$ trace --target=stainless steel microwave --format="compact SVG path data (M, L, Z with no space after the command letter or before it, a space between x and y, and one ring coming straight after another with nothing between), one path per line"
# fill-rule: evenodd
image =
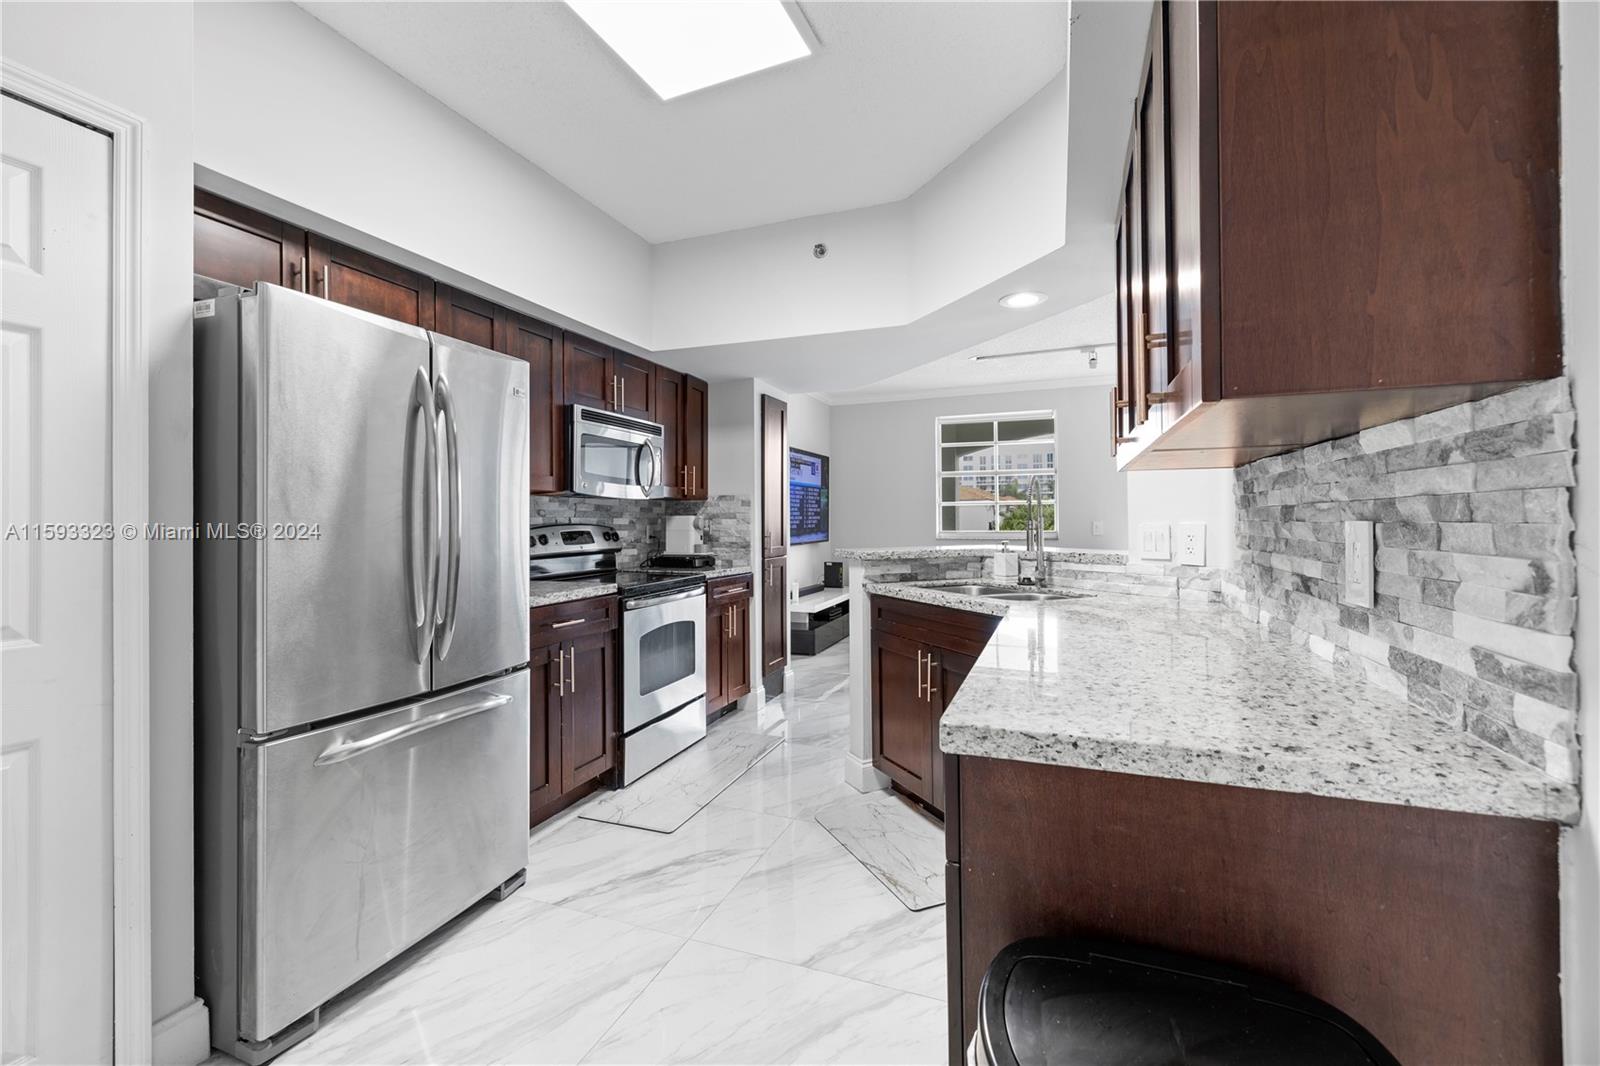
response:
M664 427L657 423L590 407L575 404L570 407L569 424L570 490L573 494L622 499L651 499L662 494L662 474Z

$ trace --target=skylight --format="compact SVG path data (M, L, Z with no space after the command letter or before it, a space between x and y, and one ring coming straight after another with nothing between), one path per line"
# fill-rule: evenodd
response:
M567 0L568 5L663 101L811 55L812 47L780 0Z

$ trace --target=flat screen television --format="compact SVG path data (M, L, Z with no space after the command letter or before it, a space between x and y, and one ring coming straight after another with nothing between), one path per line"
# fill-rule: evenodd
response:
M790 510L790 543L797 544L824 542L829 539L829 459L825 456L793 448L789 449Z

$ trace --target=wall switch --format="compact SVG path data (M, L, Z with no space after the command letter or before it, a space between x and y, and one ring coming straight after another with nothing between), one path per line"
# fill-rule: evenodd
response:
M1206 549L1205 524L1200 522L1184 522L1177 525L1177 542L1175 548L1175 559L1178 563L1199 566L1205 565Z
M1091 532L1093 536L1102 536L1104 533L1104 522L1097 520L1092 522L1091 527Z
M1374 531L1373 521L1344 521L1345 554L1344 559L1344 575L1341 598L1347 604L1368 608L1375 607Z
M1166 560L1171 559L1171 526L1165 523L1141 523L1139 530L1140 557L1147 559Z

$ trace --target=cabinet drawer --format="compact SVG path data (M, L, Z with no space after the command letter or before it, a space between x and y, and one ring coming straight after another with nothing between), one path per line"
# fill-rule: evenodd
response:
M707 582L707 602L723 603L751 596L753 591L753 575L747 574L715 579Z
M874 596L871 600L872 632L899 637L955 652L975 656L981 654L999 623L999 617L954 609Z
M618 599L614 596L603 596L571 601L554 605L534 607L530 611L531 647L536 648L572 639L576 636L615 629L618 623Z

